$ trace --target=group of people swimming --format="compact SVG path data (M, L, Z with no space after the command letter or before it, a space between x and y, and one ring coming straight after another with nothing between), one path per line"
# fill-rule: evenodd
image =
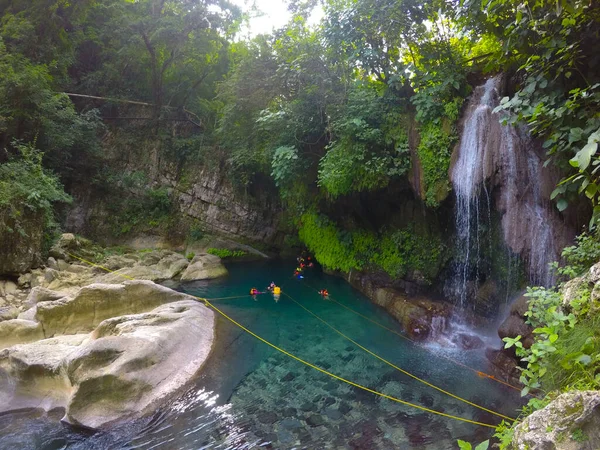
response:
M311 261L311 256L306 256L305 258L304 254L297 258L298 265L294 273L294 277L299 279L303 279L304 277L303 273L306 268L310 268L314 267L314 264L312 260Z
M311 257L304 253L297 258L298 265L294 273L294 277L300 279L304 278L303 273L305 269L314 267L314 263ZM260 291L254 287L250 289L250 295L256 300L256 295L264 294L268 292L272 293L277 302L281 294L281 287L278 286L272 281L269 286L266 287L266 291ZM329 294L327 289L320 289L319 294L324 298L328 298Z
M274 295L279 296L281 293L281 288L278 286L272 281L268 287L265 289L270 292ZM257 289L257 288L254 287L250 289L250 295L253 296L266 293L267 292L262 292Z

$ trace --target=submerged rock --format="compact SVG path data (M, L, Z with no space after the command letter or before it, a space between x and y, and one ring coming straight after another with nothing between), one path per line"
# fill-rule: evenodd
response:
M51 408L66 407L66 413L63 420L70 423L98 429L120 419L144 414L191 379L208 358L214 338L214 312L189 297L184 300L160 306L147 313L110 318L101 322L92 333L57 337L11 347L0 352L0 411L27 407ZM175 299L187 297L171 291ZM155 286L160 297L163 293L160 286Z
M482 339L477 336L463 333L460 333L452 339L455 344L466 350L470 350L484 348L485 344Z
M596 450L600 448L600 391L572 391L561 395L544 408L531 414L520 424L516 428L512 443L512 450Z
M211 254L201 254L195 256L187 268L181 276L181 281L190 281L210 279L216 278L227 275L228 273L227 269L223 266L219 257Z

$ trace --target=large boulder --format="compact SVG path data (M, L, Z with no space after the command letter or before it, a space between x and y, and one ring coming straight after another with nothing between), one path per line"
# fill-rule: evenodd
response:
M525 314L528 310L528 297L521 295L511 306L509 315L500 326L497 333L502 340L506 337L514 338L518 336L522 336L521 343L522 341L525 348L530 348L534 341L533 329L530 325L526 323L526 319Z
M71 233L64 233L52 247L49 252L50 257L67 261L74 260L70 255L73 254L80 257L92 257L95 255L94 244L89 240L75 235Z
M175 279L188 267L189 262L183 255L169 251L162 250L144 253L141 258L135 259L136 255L125 255L118 257L111 257L107 260L108 264L104 263L103 266L115 271L112 273L107 273L96 279L97 282L104 283L120 283L125 279L130 279L149 280L157 282L171 279Z
M214 255L203 253L205 254L196 255L181 276L181 281L191 281L212 279L227 275L228 273L227 269L223 266L219 257Z
M144 414L159 405L162 400L179 389L193 377L206 361L210 353L214 337L214 313L188 296L184 300L160 306L149 312L112 318L102 321L90 334L61 336L32 343L13 346L0 352L0 411L32 407L48 409L66 407L65 422L92 428L100 428L122 419ZM179 298L177 293L171 291L175 299Z
M600 391L571 391L561 395L544 408L531 414L516 427L512 442L512 450L600 450Z
M0 350L16 344L30 342L45 338L42 326L39 322L17 318L10 320L0 322Z
M74 296L52 301L38 303L35 317L42 325L46 337L65 334L77 334L83 332L89 332L105 319L126 314L132 314L148 311L162 304L188 299L190 297L149 281L136 280L134 281L126 281L118 285L94 284L81 288Z

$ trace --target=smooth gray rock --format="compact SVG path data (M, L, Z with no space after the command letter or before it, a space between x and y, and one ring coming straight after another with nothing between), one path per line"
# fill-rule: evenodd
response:
M56 270L60 270L57 261L54 257L50 256L47 260L46 264L48 268Z
M512 443L512 450L600 450L600 391L572 391L561 395L544 408L531 414L520 424L516 428Z
M19 314L19 310L13 306L7 306L5 307L0 307L0 322L15 319Z
M35 321L19 319L14 319L0 322L0 350L16 344L35 341L45 338L43 329L40 323Z
M30 292L26 300L26 305L33 306L41 302L51 301L58 300L66 296L65 294L51 290L50 289L38 286L33 288Z
M211 254L201 254L195 256L187 268L181 276L181 281L190 281L212 279L227 275L228 273L227 269L223 266L219 257Z
M42 324L46 337L65 334L76 334L89 331L98 326L100 322L106 319L127 314L133 314L148 311L162 304L189 299L190 297L149 281L137 280L135 281L126 281L119 285L95 284L83 287L72 297L66 297L59 300L37 303L36 320Z
M50 409L61 407L67 408L63 421L92 428L101 428L122 419L142 415L156 407L170 395L186 384L201 368L210 354L214 337L214 312L188 297L184 300L160 306L147 313L122 316L108 319L100 323L92 333L57 337L26 344L13 346L0 352L0 411L31 407Z

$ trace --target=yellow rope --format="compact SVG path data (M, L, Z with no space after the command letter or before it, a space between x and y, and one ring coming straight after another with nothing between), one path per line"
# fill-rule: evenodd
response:
M191 296L203 302L221 315L235 325L255 338L283 354L301 363L333 378L355 387L401 404L415 408L433 414L472 424L495 429L495 425L489 424L468 419L438 411L432 409L408 402L386 394L379 392L334 374L300 358L268 341L250 330L229 316L214 305L208 299L195 296ZM68 253L68 255L92 266L100 268L110 273L114 273L131 280L136 279L91 262Z
M467 369L475 373L480 377L489 379L495 381L515 390L520 392L522 389L518 387L497 378L491 375L473 368L469 366L444 355L436 353L423 346L406 336L394 330L347 306L328 295L327 299L335 303L353 313L386 330L394 334L437 357L442 358L457 365ZM303 280L306 285L317 292L319 291L305 281Z
M492 414L511 421L515 421L515 419L489 409L469 401L463 398L445 390L395 365L389 361L368 349L357 342L333 326L316 314L297 301L285 292L284 294L300 307L313 316L325 325L367 353L385 363L404 374L426 385L455 399Z

